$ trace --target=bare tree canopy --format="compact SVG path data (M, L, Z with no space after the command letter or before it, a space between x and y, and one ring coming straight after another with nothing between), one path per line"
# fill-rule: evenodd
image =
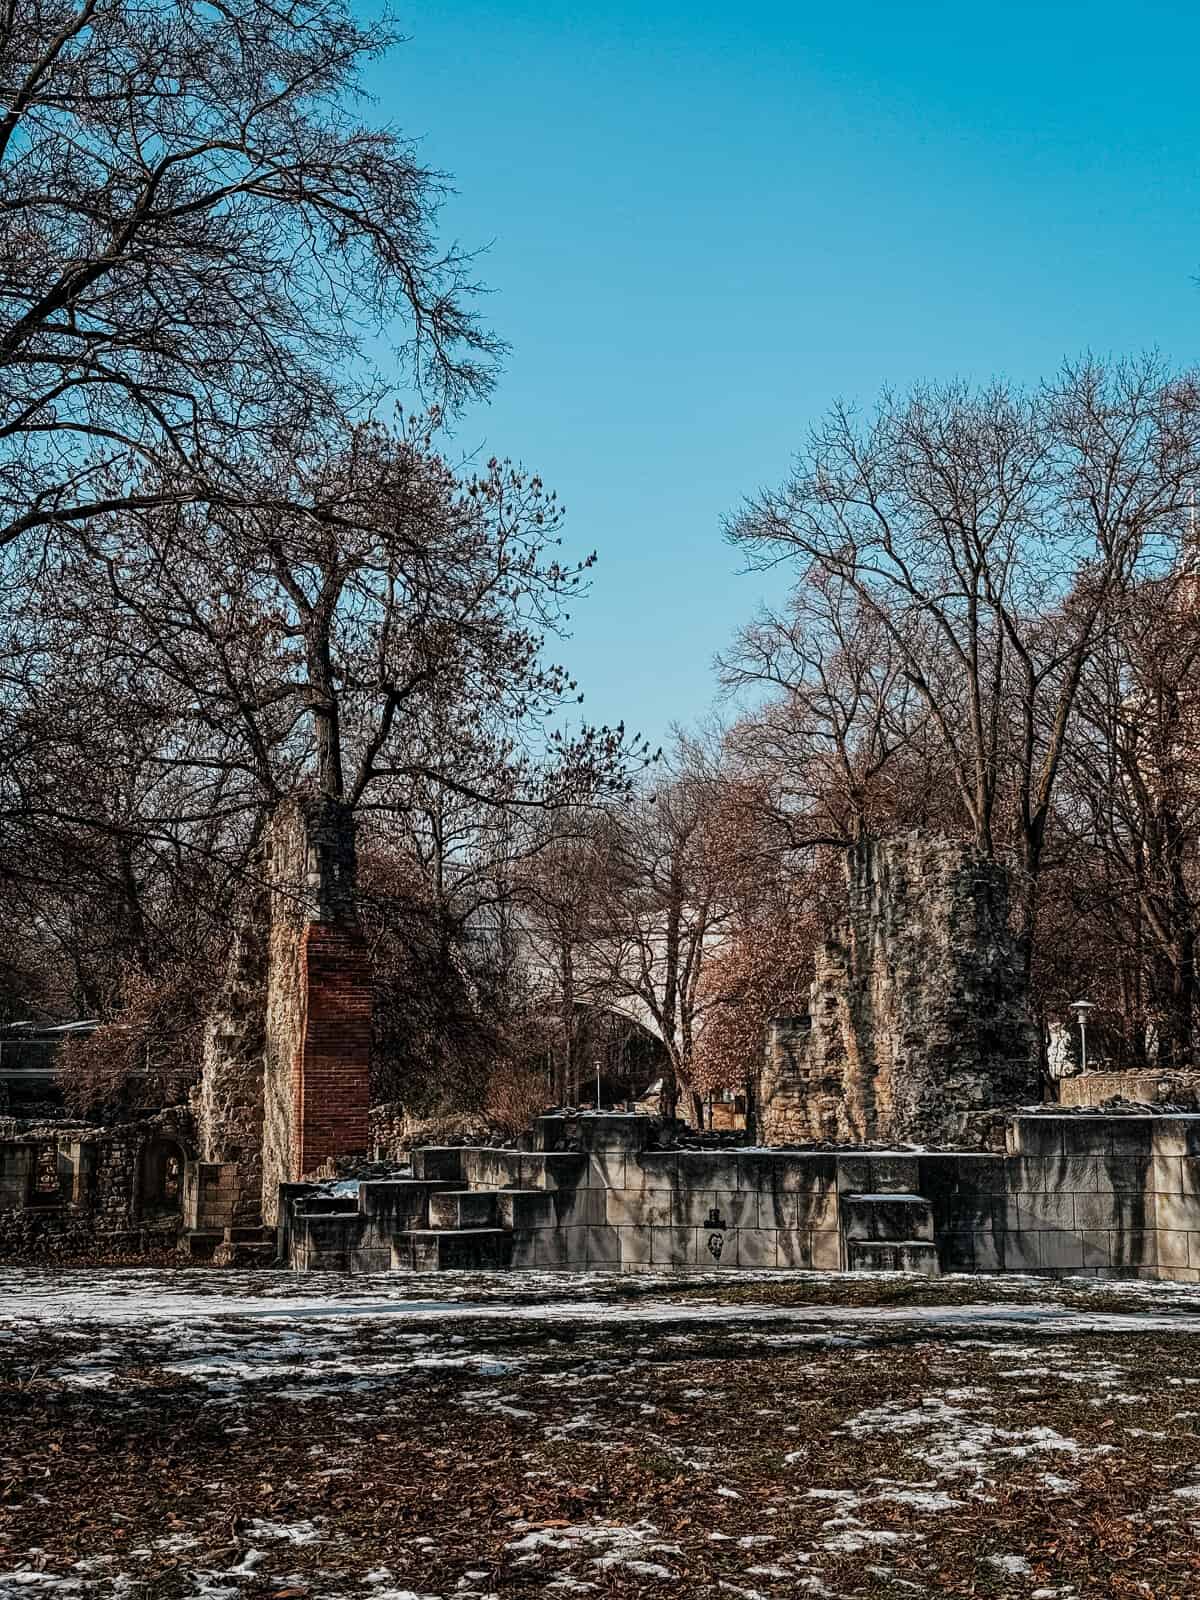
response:
M1200 464L1200 393L1194 376L1169 374L1155 358L1106 367L1091 361L1069 366L1032 393L996 383L978 392L961 385L919 388L906 397L885 395L869 420L839 407L818 427L784 487L758 495L729 525L729 536L759 564L794 564L793 626L807 642L788 669L817 707L830 701L816 663L845 649L831 622L829 595L835 594L834 617L859 614L883 640L878 670L851 679L859 749L868 754L899 684L907 687L935 736L979 849L990 856L997 847L998 808L1005 805L1024 866L1026 933L1032 935L1036 884L1055 790L1086 664L1131 579L1162 568L1174 551Z
M395 132L363 125L352 110L361 66L394 42L387 26L358 24L340 0L223 0L4 0L0 7L0 545L32 530L72 529L105 510L181 498L243 502L253 498L258 461L282 440L345 410L347 364L368 332L401 330L411 374L444 403L486 389L496 345L470 312L469 261L438 246L431 228L446 185Z

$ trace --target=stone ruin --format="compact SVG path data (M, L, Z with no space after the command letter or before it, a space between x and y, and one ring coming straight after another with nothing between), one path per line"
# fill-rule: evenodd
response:
M464 1144L407 1150L387 1107L368 1113L370 1002L365 953L353 906L354 840L350 816L333 802L297 799L282 807L266 837L261 867L204 1040L201 1080L191 1104L113 1128L0 1120L0 1250L8 1255L95 1245L142 1251L171 1246L198 1257L357 1272L478 1267L607 1268L754 1268L1134 1274L1200 1280L1200 1115L1031 1108L1039 1090L1035 1033L1025 1013L1020 949L1010 929L1007 874L959 845L918 836L862 845L847 858L848 914L819 949L807 1016L775 1021L755 1081L759 1147L685 1150L654 1117L610 1114L545 1115L516 1150Z
M347 809L333 800L295 798L278 809L264 843L261 886L251 895L234 943L223 988L206 1027L201 1080L195 1106L199 1166L196 1229L274 1227L280 1186L341 1157L366 1154L368 1139L371 996L365 949L354 906L355 858L353 821Z
M177 1241L184 1253L220 1261L275 1260L279 1186L368 1150L371 995L365 947L354 909L355 856L353 818L337 801L300 796L283 803L266 832L253 884L248 891L222 986L205 1028L200 1079L190 1104L138 1122L97 1128L65 1122L34 1124L13 1118L0 1120L0 1249L65 1253L93 1243L110 1251L143 1251Z
M1036 1031L1027 1013L1020 945L1010 926L1009 875L1005 867L948 840L913 833L891 841L867 841L847 854L847 915L818 948L808 1014L771 1022L756 1094L759 1136L771 1145L827 1139L844 1143L884 1139L932 1145L961 1142L967 1116L994 1106L1026 1104L1041 1098Z

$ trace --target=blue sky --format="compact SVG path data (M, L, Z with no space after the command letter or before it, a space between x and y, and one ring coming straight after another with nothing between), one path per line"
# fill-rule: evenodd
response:
M1160 351L1180 366L1196 361L1200 306L1200 128L1194 88L1200 53L1200 7L1180 4L805 5L531 4L402 0L397 18L411 40L370 76L378 114L420 140L425 160L452 173L458 192L443 212L444 234L489 249L480 264L489 323L513 346L495 398L458 421L458 444L523 459L558 489L568 508L568 543L601 553L593 588L561 653L581 679L590 721L623 719L660 741L671 722L703 718L716 693L711 659L766 593L721 540L720 519L760 483L780 480L808 427L837 397L869 403L882 386L955 376L1033 381L1069 354Z

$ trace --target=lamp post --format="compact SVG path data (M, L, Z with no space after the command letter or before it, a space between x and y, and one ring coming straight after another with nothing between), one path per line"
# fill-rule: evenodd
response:
M598 1113L601 1108L601 1063L599 1058L595 1058L594 1063L596 1085L595 1092L595 1108Z
M1088 1015L1096 1008L1094 1003L1084 999L1079 999L1071 1003L1071 1009L1075 1014L1079 1025L1081 1042L1081 1071L1086 1073L1088 1065L1086 1031Z

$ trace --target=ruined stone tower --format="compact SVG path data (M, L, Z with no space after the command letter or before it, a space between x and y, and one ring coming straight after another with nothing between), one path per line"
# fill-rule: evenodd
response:
M776 1019L770 1026L758 1089L760 1135L769 1143L816 1140L892 1140L927 1144L952 1142L960 1135L964 1113L1038 1098L1036 1032L1028 1016L1020 946L1009 926L1009 882L1006 868L950 841L913 833L895 840L866 842L847 854L848 916L818 948L808 1016Z
M275 1222L279 1182L297 1180L338 1156L366 1153L368 1136L371 1000L365 948L354 907L355 853L353 818L345 806L326 797L296 796L280 805L266 833L261 860L262 886L251 896L234 944L224 986L206 1027L202 1076L195 1103L201 1161L192 1227L246 1227Z

